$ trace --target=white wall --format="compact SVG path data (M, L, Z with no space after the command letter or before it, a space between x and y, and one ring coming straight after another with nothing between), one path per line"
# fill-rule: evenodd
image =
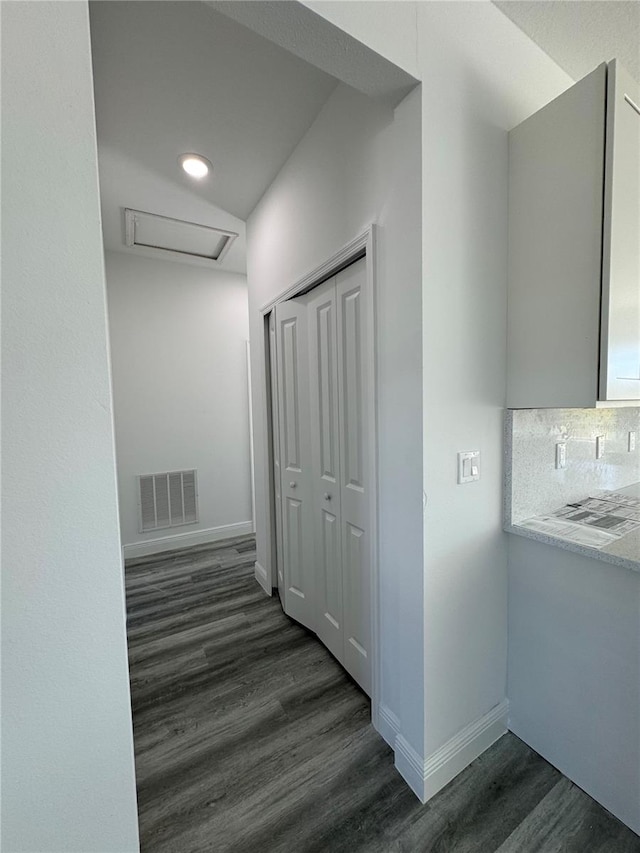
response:
M246 340L249 336L246 276L185 264L106 251L106 268L113 383L121 533L126 556L136 551L126 546L158 540L157 550L208 538L251 531L251 498ZM137 475L197 468L200 522L191 525L139 533Z
M506 698L507 551L502 525L503 459L503 414L506 374L507 192L507 130L570 84L567 76L489 2L419 5L420 53L424 87L423 205L425 272L423 291L424 379L424 487L428 498L425 522L426 728L427 755ZM458 486L456 480L456 455L459 450L481 450L481 482Z
M639 834L640 832L640 616L640 573L635 572L517 536L510 536L509 609L509 694L511 706L510 729Z
M122 571L119 541L110 389L87 6L85 2L8 3L2 3L2 138L3 288L2 369L3 442L2 639L2 848L9 853L98 853L133 853L138 850L137 823Z
M247 226L249 294L252 342L262 340L260 308L363 231L372 221L379 225L377 284L379 467L380 497L379 512L383 655L382 703L394 714L403 713L402 728L417 749L421 749L423 726L421 686L423 633L420 603L422 599L421 389L420 198L420 90L414 91L392 112L345 86L339 86L249 219ZM264 508L266 500L266 450L264 434L264 351L259 344L253 346L258 562L272 573ZM400 634L399 619L404 598L405 635Z
M507 551L502 526L502 410L506 393L507 131L567 87L571 79L490 2L403 4L403 14L397 15L397 2L306 2L309 7L422 79L422 230L423 277L422 288L424 490L427 498L424 525L424 558L425 692L424 757L436 752L465 728L505 699L507 634ZM456 485L456 452L478 448L482 454L482 481L464 486Z

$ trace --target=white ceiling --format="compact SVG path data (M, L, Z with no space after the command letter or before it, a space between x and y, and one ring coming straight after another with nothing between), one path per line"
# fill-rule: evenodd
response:
M102 0L90 3L91 27L102 204L106 248L123 250L122 207L130 207L241 232L222 264L226 270L244 271L244 221L324 105L338 81L202 3L187 0L150 2ZM189 178L178 168L177 157L184 152L199 152L213 163L214 175L199 183Z
M227 12L223 15L206 3L183 0L94 0L90 5L103 221L106 248L142 253L125 247L122 208L129 207L238 232L239 236L220 266L235 273L246 270L244 221L320 111L338 81L227 16L257 6L253 3L217 4ZM493 0L497 6L576 80L601 62L616 57L640 80L640 3L601 0ZM190 179L177 166L178 155L194 151L202 154L214 164L214 175L200 184ZM277 12L279 4L262 3L266 7Z
M576 80L586 75L602 62L617 58L635 79L640 83L640 1L627 2L622 0L494 0L495 5L535 42L564 70Z
M196 258L178 258L155 250L138 247L129 249L125 243L124 220L123 208L128 208L157 214L235 232L239 234L222 261L214 266L229 272L246 273L246 246L244 221L211 203L193 190L189 180L178 175L177 179L167 178L116 149L103 144L98 148L103 234L105 248L172 261L178 260L198 266L212 268L212 262Z

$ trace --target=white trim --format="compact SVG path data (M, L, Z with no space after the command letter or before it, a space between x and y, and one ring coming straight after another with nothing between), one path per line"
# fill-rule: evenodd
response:
M327 260L261 307L260 313L263 318L261 332L264 339L260 342L264 351L265 316L273 310L276 304L304 292L321 283L347 266L364 257L366 265L367 308L366 315L368 357L367 362L368 373L366 379L370 392L368 396L368 420L371 425L368 451L369 481L372 485L369 497L369 520L371 532L371 650L372 662L371 685L372 723L377 729L376 711L381 681L380 663L381 659L380 648L378 513L378 473L377 469L378 449L377 352L376 297L377 266L376 245L376 225L372 223L356 237L346 244ZM266 553L272 554L275 535L275 519L271 505L267 501L266 510ZM270 482L270 454L267 453L263 463L265 467L265 482ZM269 381L265 360L265 370L260 379L264 391Z
M123 555L125 559L145 556L170 550L174 550L245 535L253 534L253 521L245 521L239 523L181 533L136 543L123 544Z
M640 406L640 401L636 399L634 400L628 400L596 401L595 406L596 409L621 408L635 407L636 408Z
M249 439L250 461L251 504L252 520L252 532L256 533L256 525L255 476L253 424L252 384L251 369L251 364L250 341L246 339L247 374L248 390Z
M181 261L196 259L209 265L220 266L235 239L239 236L238 232L231 231L212 226L171 217L136 209L124 208L125 230L125 246L135 251L142 249L159 257L169 256ZM216 258L201 254L142 243L136 242L136 225L139 217L147 217L151 219L162 220L192 227L203 231L212 232L227 238L219 254Z
M371 693L372 709L380 709L380 686L382 682L380 638L379 554L378 481L378 420L377 315L377 233L375 224L372 224L356 243L364 242L368 298L366 302L366 316L368 357L367 362L368 373L366 377L370 392L367 396L368 409L367 415L371 428L368 435L369 445L367 449L368 473L371 486L369 493L370 557L372 573L370 593L371 599L371 636L372 674ZM372 721L375 725L375 711L372 711Z
M417 797L424 803L426 799L424 795L424 760L402 735L398 735L394 748L395 756L395 767Z
M270 312L277 304L320 284L325 280L336 274L343 268L353 263L368 252L372 239L375 226L371 225L362 233L345 245L327 260L297 281L263 306L259 311L264 315Z
M400 729L400 723L399 718L386 706L381 704L375 709L372 705L372 722L373 726L391 748L395 748Z
M268 596L272 597L272 590L266 569L258 562L256 561L254 565L254 575L256 580Z
M267 517L266 539L270 570L265 569L266 575L264 587L279 588L278 559L282 557L279 553L279 541L280 531L276 529L277 521L275 467L275 458L274 449L280 445L277 406L277 392L274 396L274 385L277 386L277 368L275 356L275 339L273 351L271 345L271 325L273 320L274 334L275 338L275 311L261 315L262 319L264 370L265 381L262 385L265 422L263 433L265 454L264 463L266 467L268 496L266 513ZM273 536L270 526L273 520L274 529Z
M508 700L505 700L479 719L466 726L433 754L424 761L402 735L397 736L395 747L395 765L397 769L414 792L423 803L430 799L503 735L507 732Z

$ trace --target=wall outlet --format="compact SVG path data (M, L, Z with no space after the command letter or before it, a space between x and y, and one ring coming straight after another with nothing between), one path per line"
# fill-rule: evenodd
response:
M555 448L556 448L555 457L555 466L558 470L566 468L566 442L557 442Z
M458 465L458 484L463 484L479 480L480 478L480 451L467 451L457 453Z
M636 449L636 431L629 431L628 436L628 452L634 452Z
M605 449L605 435L597 435L596 438L596 459L602 459L604 455Z

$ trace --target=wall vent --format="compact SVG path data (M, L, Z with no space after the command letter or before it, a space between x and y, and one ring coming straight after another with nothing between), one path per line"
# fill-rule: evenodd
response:
M125 208L125 241L127 246L155 250L174 255L207 260L219 264L226 254L238 233L146 212Z
M194 523L198 522L198 503L196 470L160 473L139 476L139 533Z

